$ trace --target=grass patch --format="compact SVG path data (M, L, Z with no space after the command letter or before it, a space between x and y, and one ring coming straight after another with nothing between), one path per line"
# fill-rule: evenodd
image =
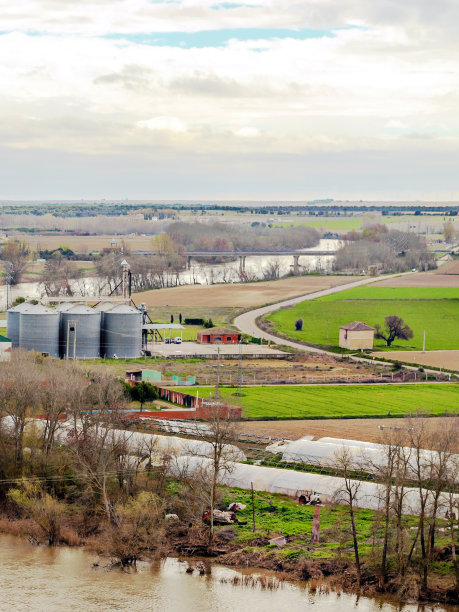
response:
M373 326L377 323L383 324L385 316L395 314L402 317L414 332L414 338L406 342L398 341L389 348L393 350L408 349L422 351L423 333L426 329L426 350L454 350L459 346L459 288L402 287L400 288L367 286L357 288L309 301L303 302L293 307L277 311L268 316L267 320L271 321L276 331L290 338L304 341L315 344L337 346L339 339L339 327L354 320L361 320ZM300 318L304 319L302 331L295 331L295 321ZM386 349L384 340L375 340L375 349Z
M221 396L230 403L242 405L244 417L257 419L328 418L387 417L390 411L390 416L404 416L421 411L429 415L459 414L459 387L454 384L442 384L396 385L387 385L359 385L307 386L289 387L285 386L253 387L244 388L242 397L234 396L235 388L220 388ZM215 394L214 388L199 388L199 397L209 397ZM198 388L188 388L188 393L197 394Z

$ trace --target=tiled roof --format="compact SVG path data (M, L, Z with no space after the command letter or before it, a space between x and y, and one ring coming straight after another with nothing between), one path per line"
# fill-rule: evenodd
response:
M366 331L373 330L375 329L365 324L364 322L355 321L345 325L341 326L340 329L348 330L349 331Z

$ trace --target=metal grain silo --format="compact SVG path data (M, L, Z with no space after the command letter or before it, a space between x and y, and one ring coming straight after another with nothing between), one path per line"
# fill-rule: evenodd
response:
M142 313L135 308L124 304L121 304L104 313L102 327L101 353L102 357L112 358L114 356L125 358L138 357L141 355L142 342Z
M19 339L20 317L20 313L32 305L26 302L23 302L11 308L7 312L7 335L10 339L12 343L12 347L15 348L19 347Z
M19 329L19 347L28 350L32 350L43 353L47 353L53 357L59 357L59 341L60 313L47 307L40 305L33 305L29 304L28 307L20 312Z
M93 309L85 305L76 305L61 314L61 336L60 353L63 358L94 359L99 358L100 350L101 312Z

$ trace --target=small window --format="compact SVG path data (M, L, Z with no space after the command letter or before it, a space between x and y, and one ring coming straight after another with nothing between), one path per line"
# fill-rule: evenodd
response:
M219 336L215 336L214 338L214 342L221 342L222 340L223 339Z
M228 341L232 341L232 336L227 336L226 340Z

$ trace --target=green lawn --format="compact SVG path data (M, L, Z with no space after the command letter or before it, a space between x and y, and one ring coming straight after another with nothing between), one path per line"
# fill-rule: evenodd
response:
M244 388L242 397L234 396L235 388L220 388L221 395L230 403L243 405L243 417L262 419L267 418L330 418L387 416L389 411L391 415L401 416L421 411L431 415L440 415L446 412L459 414L459 384L446 384L392 385L355 385L250 387ZM199 397L209 397L214 395L215 388L199 388ZM187 392L197 394L198 388L189 388Z
M396 341L390 349L422 349L423 333L426 329L426 350L459 349L459 288L400 288L368 286L353 289L314 300L302 302L294 307L276 311L267 317L274 325L275 330L289 337L316 344L338 346L339 327L354 320L359 320L373 326L377 323L383 324L385 316L395 314L402 317L414 332L414 338L408 341ZM304 319L302 331L295 331L295 321L300 318ZM385 343L381 340L375 340L375 348L385 348ZM328 340L327 337L327 320L328 322Z

